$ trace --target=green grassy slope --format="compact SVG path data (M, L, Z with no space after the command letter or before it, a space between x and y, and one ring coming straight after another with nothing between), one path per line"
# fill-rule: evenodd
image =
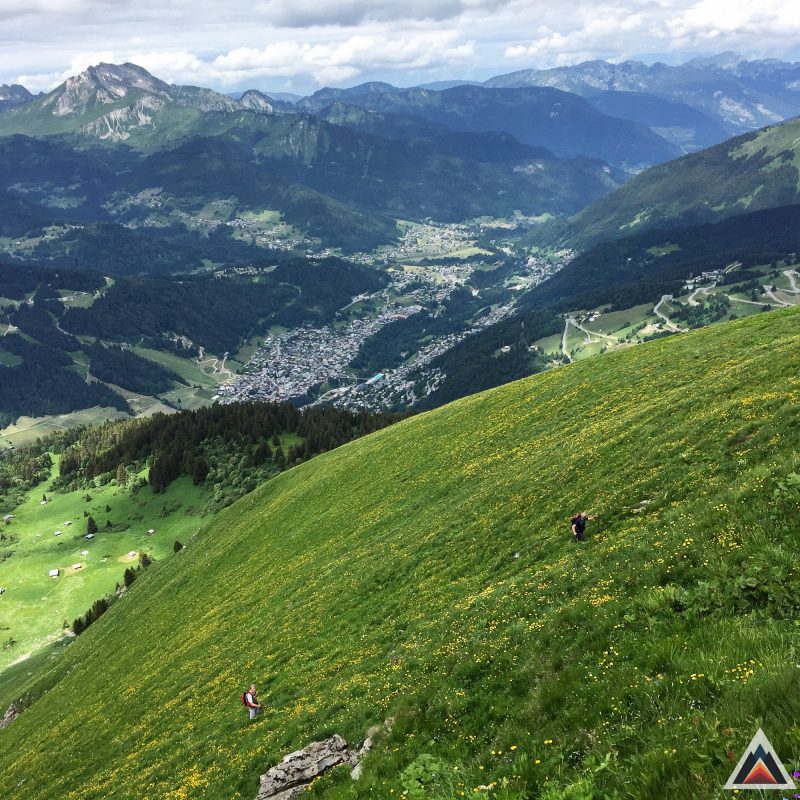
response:
M761 724L790 771L800 760L798 640L797 496L786 476L800 471L800 313L791 309L705 329L541 374L406 421L286 472L222 513L176 557L147 569L128 594L62 654L48 660L41 685L52 687L0 735L0 796L10 799L253 798L261 771L290 751L334 731L356 741L370 724L395 714L395 729L367 760L360 783L324 779L313 792L323 798L399 797L403 791L399 772L425 751L441 762L429 798L718 798L735 759ZM237 695L250 679L259 682L269 713L253 725L245 724ZM567 517L581 507L601 514L585 545L571 543Z
M638 233L648 229L676 224L691 224L712 222L746 212L797 203L800 192L800 119L793 119L779 125L732 139L710 148L646 170L622 187L578 214L572 221L571 238L583 244Z
M0 525L0 533L10 538L0 542L0 583L6 590L0 601L0 641L14 640L15 645L0 650L0 669L62 635L62 622L71 623L77 616L85 613L95 600L113 591L116 583L122 583L125 569L138 564L138 554L144 552L156 560L171 556L175 540L185 541L200 528L205 520L201 512L207 500L200 487L193 486L189 478L180 478L162 494L154 495L148 487L134 494L111 484L101 487L61 494L51 494L48 481L29 492L27 500L13 511L16 519L9 525ZM85 511L91 514L99 527L94 539L87 542ZM48 572L56 567L62 571L58 578L50 578ZM50 501L43 507L40 500L45 492ZM108 519L115 526L106 530ZM80 570L72 569L75 564L81 564Z

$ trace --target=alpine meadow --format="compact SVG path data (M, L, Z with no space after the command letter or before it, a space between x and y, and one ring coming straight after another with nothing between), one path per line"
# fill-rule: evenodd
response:
M31 704L2 734L0 793L7 798L247 798L255 796L259 773L297 747L336 733L357 742L367 728L392 716L395 724L366 759L360 780L337 768L311 785L310 795L322 798L400 797L585 798L720 797L732 761L760 725L789 765L799 762L797 617L800 577L797 567L800 409L800 316L791 309L712 327L547 372L419 415L283 473L219 514L174 557L152 566L106 614L70 646L45 660L36 675L2 685L6 701L23 694ZM252 679L264 683L266 714L249 726L243 723L237 692ZM568 536L569 513L585 507L598 515L590 541L576 545Z

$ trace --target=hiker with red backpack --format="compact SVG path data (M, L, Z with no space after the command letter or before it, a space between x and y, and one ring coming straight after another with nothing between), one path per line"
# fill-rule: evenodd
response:
M255 719L261 711L262 707L257 697L257 693L255 684L251 684L248 691L242 694L241 698L242 704L249 710L249 718L251 721Z

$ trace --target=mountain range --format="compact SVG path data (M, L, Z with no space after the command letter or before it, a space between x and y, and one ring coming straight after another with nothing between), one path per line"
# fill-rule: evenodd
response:
M518 142L508 131L462 130L450 138L451 129L416 115L376 114L329 104L319 116L251 90L237 100L206 89L170 86L135 65L100 65L68 80L48 94L0 115L0 135L49 137L58 158L36 155L42 177L35 185L19 173L20 164L30 160L10 151L33 147L8 138L5 148L8 167L7 201L19 216L20 204L43 203L46 209L33 217L82 218L91 204L99 221L128 222L115 211L116 199L156 187L176 197L179 204L202 208L209 200L235 198L240 211L276 210L291 224L327 245L363 250L397 235L390 218L458 220L483 215L501 217L519 210L526 214L572 213L623 183L626 174L589 153L577 156L580 146L560 147L568 159L531 140L553 140L553 133ZM645 129L597 114L578 97L579 112L606 120L611 129L625 128L618 141L645 139L645 146L623 147L619 157L662 159L670 154L669 146ZM103 178L106 196L85 190L99 179L93 158L78 153L99 145L118 147ZM77 151L65 161L83 163L82 172L66 186L57 186L65 147ZM562 95L550 90L522 90L519 101L532 109L539 94ZM109 159L100 154L97 164L107 164Z
M403 89L378 81L346 89L324 88L308 97L252 90L233 96L223 96L213 92L171 88L156 79L143 77L133 65L100 65L67 80L63 88L69 106L93 80L105 84L108 99L119 98L120 81L125 82L124 72L141 91L190 106L195 103L206 108L249 108L271 112L288 111L295 107L318 110L337 101L383 111L418 105L424 108L431 105L429 94L467 87L516 89L534 87L552 88L583 97L599 112L647 126L664 139L686 151L715 144L732 135L772 124L800 113L800 64L770 59L750 61L730 51L710 58L696 58L678 66L661 63L588 61L576 65L539 70L525 69L495 76L483 82L450 80ZM21 106L38 99L21 86L0 86L0 110ZM107 120L106 136L124 136L125 122L118 114ZM150 101L138 110L146 117L152 110ZM443 102L442 114L453 103Z
M485 85L500 88L547 85L601 101L607 92L631 94L635 104L637 95L650 95L693 109L722 124L730 135L771 124L800 113L800 63L782 62L778 60L748 60L729 52L710 58L699 58L676 66L659 63L649 65L636 61L627 61L617 64L601 61L589 61L573 66L541 70L521 70L489 79Z
M0 84L0 112L17 107L23 106L32 101L35 97L25 87L18 84Z
M204 88L169 86L138 66L101 64L65 81L51 92L0 116L0 134L45 135L59 133L78 134L110 142L126 142L139 147L155 147L194 134L207 135L250 124L247 112L270 115L301 112L320 113L338 101L376 112L419 117L457 131L479 133L506 131L524 144L548 148L562 157L587 156L605 160L613 165L634 170L678 155L679 149L638 123L603 114L582 98L553 89L530 88L499 90L463 85L440 91L421 89L400 90L385 84L368 84L348 90L323 89L293 105L272 99L256 90L246 92L237 100Z
M494 89L481 86L462 85L438 91L423 89L395 89L382 84L368 84L348 90L322 90L295 104L301 108L318 114L333 102L346 102L376 112L419 116L457 131L472 132L506 131L524 144L547 147L562 157L589 156L602 159L618 167L634 170L675 157L681 151L641 124L602 113L581 97L555 89L534 87Z
M688 154L655 131L667 112L712 139L726 135L725 121L692 106L641 89L656 89L628 64L599 95L587 64L558 73L566 88L581 79L587 97L549 86L492 87L471 84L402 90L382 82L322 91L289 103L253 89L235 98L197 87L171 86L137 66L100 64L0 116L0 157L6 181L0 189L0 232L8 262L44 269L48 288L27 316L14 309L26 295L1 293L15 302L2 313L27 324L24 334L63 353L37 386L76 367L83 373L79 345L59 334L90 336L112 349L141 339L160 352L171 353L176 337L221 353L239 349L264 321L284 314L293 292L279 283L269 315L249 309L237 327L208 312L205 329L193 318L166 331L161 298L193 297L200 306L211 301L214 283L195 277L187 292L182 274L255 268L254 276L291 258L336 247L369 265L404 268L409 252L394 244L413 225L468 226L474 239L451 262L473 257L470 276L455 279L461 294L427 303L422 314L394 321L362 346L351 363L363 378L404 363L437 337L460 336L490 313L502 317L410 377L411 395L428 406L548 367L553 358L537 345L564 325L559 315L581 308L655 302L697 272L714 269L721 253L762 270L737 276L738 301L759 304L740 293L781 275L776 265L798 249L791 231L800 182L800 121L790 120ZM90 270L93 291L99 292L98 273L118 281L89 311L56 303L49 291L71 292L77 288L59 276L62 270ZM40 355L12 337L0 356L14 372L16 387L6 415L24 412L25 363ZM566 269L528 290L528 269L548 247L562 253L582 251ZM294 286L304 286L304 312L293 321L330 321L334 312L300 267ZM643 75L743 74L758 72L752 66L734 73L726 61L671 71L656 65ZM145 323L115 332L112 307L138 308ZM224 294L228 307L249 291L248 278ZM603 113L598 104L611 111L640 114L639 121ZM75 385L62 395L89 398L86 388ZM170 385L171 376L159 375L146 385ZM791 65L776 65L775 72L791 79ZM115 351L91 351L110 360ZM438 228L423 236L443 236Z

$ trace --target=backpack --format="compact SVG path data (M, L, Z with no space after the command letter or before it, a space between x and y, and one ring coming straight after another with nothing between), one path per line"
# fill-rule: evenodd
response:
M246 707L250 707L247 700L247 696L248 692L244 692L241 696L241 700L242 704Z

